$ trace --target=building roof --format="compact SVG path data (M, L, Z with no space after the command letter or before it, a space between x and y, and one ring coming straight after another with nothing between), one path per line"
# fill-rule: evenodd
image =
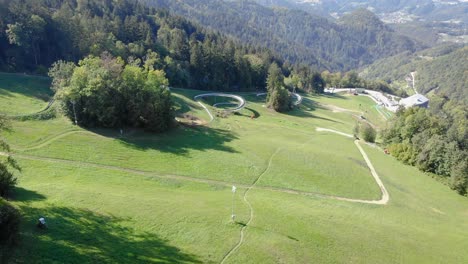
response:
M415 94L415 95L403 99L399 101L400 105L401 105L405 107L409 107L421 105L429 102L429 99L423 95L419 94Z

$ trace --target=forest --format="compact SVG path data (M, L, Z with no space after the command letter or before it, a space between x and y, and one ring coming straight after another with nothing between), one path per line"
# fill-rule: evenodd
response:
M265 48L243 45L232 39L202 28L180 17L172 16L166 12L150 8L139 2L130 0L117 1L77 0L37 1L1 0L0 5L0 70L11 72L32 72L45 75L54 61L61 60L77 62L89 54L99 56L105 51L124 60L144 60L150 50L155 52L155 68L164 70L172 86L222 90L247 90L264 89L268 67L274 61L281 65L282 61Z
M382 134L383 142L388 148L389 152L399 160L407 164L413 165L426 172L438 175L447 181L454 190L463 195L468 194L468 153L467 149L468 145L468 117L466 109L461 105L445 97L432 96L429 109L421 108L412 108L399 111L388 127Z
M408 53L401 54L378 61L361 71L362 78L371 79L382 79L389 83L400 85L411 72L415 72L415 87L418 92L423 94L434 93L442 96L446 96L455 101L468 105L468 97L466 91L466 86L468 79L466 61L468 61L468 47L454 44L447 44L418 52L414 54Z
M335 21L322 16L315 15L299 10L292 10L284 8L268 8L251 1L186 0L182 1L166 0L143 0L150 5L164 8L175 14L190 18L201 24L237 38L245 43L253 45L261 44L282 55L285 60L293 64L298 63L303 63L313 67L317 70L342 71L347 71L368 65L378 59L387 57L407 51L412 52L422 49L423 45L409 38L398 34L378 19L376 15L366 9L359 9Z

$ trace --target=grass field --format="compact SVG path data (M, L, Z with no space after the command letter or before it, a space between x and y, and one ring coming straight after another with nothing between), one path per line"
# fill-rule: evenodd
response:
M47 78L41 78L29 76L23 76L20 74L12 74L0 73L0 114L13 115L23 115L37 112L45 108L50 98L53 94L49 88L50 86L50 80Z
M113 130L88 130L74 126L63 117L42 121L12 121L12 131L3 134L23 168L13 203L22 209L25 220L22 224L21 241L16 251L9 253L11 263L217 263L239 242L240 230L244 227L244 239L239 248L226 259L227 263L468 263L468 200L413 168L401 164L378 149L363 145L373 164L390 194L390 201L386 206L335 200L330 197L372 200L380 198L381 193L353 140L339 135L315 131L320 127L351 133L358 114L367 110L368 120L379 126L386 123L369 98L357 96L307 96L301 106L287 114L276 113L263 106L262 97L243 93L249 105L238 114L216 119L206 126L181 126L168 133L156 135L126 128L123 135ZM0 81L0 95L7 93L19 94L5 102L0 96L0 104L12 103L15 113L29 113L42 109L31 103L30 109L26 98L36 98L36 79L6 74ZM178 117L194 116L208 122L210 117L192 97L202 92L173 89ZM42 231L34 227L39 215L48 218L49 229ZM233 198L231 184L239 187L234 197L236 224L230 221ZM254 211L243 200L244 192L254 184L247 197Z

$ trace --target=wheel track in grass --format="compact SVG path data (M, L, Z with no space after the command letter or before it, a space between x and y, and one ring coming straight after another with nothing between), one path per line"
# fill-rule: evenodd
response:
M255 186L271 167L274 157L280 152L280 147L270 156L267 167L254 181L251 185L239 184L231 182L198 178L193 177L168 174L162 174L155 172L141 170L109 165L71 160L64 159L50 158L24 154L17 154L0 152L0 156L12 156L25 159L68 164L72 165L93 167L125 172L152 177L171 179L176 180L189 181L199 183L224 186L228 187L235 185L245 189L243 199L249 208L250 212L249 218L247 222L241 229L239 242L226 253L221 261L221 264L225 263L242 245L245 240L245 231L254 218L254 208L247 198L249 192L254 188L262 190L298 195L310 196L356 203L382 205L386 205L389 200L389 195L379 176L375 170L369 158L359 143L359 140L355 140L354 142L364 159L370 171L381 191L382 195L381 200L370 200L356 199L318 193L302 191L292 189L260 186ZM23 151L39 149L67 136L77 133L96 135L96 134L88 131L76 130L66 131L44 141L30 147L18 149L17 150ZM338 134L353 139L352 135L331 129L321 128L317 128L317 132L326 132ZM214 118L206 107L199 101L197 102L209 113L212 122Z
M53 158L21 153L10 153L0 152L0 156L11 156L30 160L34 160L58 163L64 163L72 165L93 167L114 170L161 178L165 178L202 183L218 185L229 187L233 185L236 185L242 188L252 188L252 185L248 185L231 182L199 178L194 177L170 174L163 174L155 172L110 165L88 162L64 159L62 158ZM384 205L388 203L389 199L389 195L385 187L376 171L367 155L360 145L358 139L354 142L363 157L373 177L380 189L383 197L379 200L371 200L355 199L351 198L325 194L314 192L302 191L293 189L263 186L254 186L258 189L291 194L311 196L358 203ZM44 141L31 147L19 149L18 150L23 151L39 149L60 139L73 134L84 134L97 135L89 131L76 130L74 131L66 131ZM326 132L338 134L349 138L353 138L353 136L336 130L323 128L317 128L317 132ZM272 157L270 157L269 165L268 166L261 176L267 171L272 161ZM256 184L259 179L258 179L253 183ZM273 154L276 155L277 151Z
M279 152L282 148L279 148L270 156L268 164L264 171L263 171L245 191L243 197L244 202L248 205L250 212L249 218L246 224L242 226L241 230L240 231L240 238L238 243L232 248L227 252L221 261L221 264L225 263L226 259L227 261L231 255L236 252L236 250L240 248L240 247L244 241L244 235L245 231L254 218L254 210L252 204L248 201L247 196L250 190L252 190L264 174L266 174L270 167L274 158Z
M68 130L51 137L49 137L42 141L37 142L36 144L28 147L16 147L15 150L20 151L25 151L39 149L44 147L60 139L68 136L74 134L79 134L79 133L83 134L96 135L96 134L89 131L79 130Z

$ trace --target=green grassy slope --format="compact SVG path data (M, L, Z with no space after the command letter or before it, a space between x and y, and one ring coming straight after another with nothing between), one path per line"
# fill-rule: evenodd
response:
M55 263L219 263L230 249L238 243L240 229L249 219L250 211L243 199L245 188L256 182L247 197L253 208L253 219L245 231L244 241L225 263L467 263L468 200L413 168L401 164L378 149L362 145L391 195L388 205L371 205L331 199L328 195L367 200L380 198L380 191L351 139L315 130L318 126L351 133L358 114L376 106L370 98L340 95L308 97L300 107L287 114L279 114L264 107L261 97L244 94L249 106L238 114L216 119L207 126L198 127L182 126L166 134L155 135L125 128L123 136L112 130L87 130L74 126L63 117L42 121L12 121L12 131L4 134L23 169L13 203L22 209L25 220L22 224L21 241L16 251L11 253L10 262ZM179 117L187 113L208 121L208 115L191 98L199 92L173 89ZM239 187L234 199L238 224L230 222L232 195L230 187L234 184ZM43 231L35 229L35 222L41 215L48 219L49 229ZM301 195L286 193L290 189L320 194ZM385 122L375 109L373 115L380 125ZM326 107L331 105L347 111L333 111Z
M50 81L48 78L41 78L29 76L22 76L19 74L14 74L0 73L0 114L13 115L21 115L35 113L45 108L53 92L49 89Z

